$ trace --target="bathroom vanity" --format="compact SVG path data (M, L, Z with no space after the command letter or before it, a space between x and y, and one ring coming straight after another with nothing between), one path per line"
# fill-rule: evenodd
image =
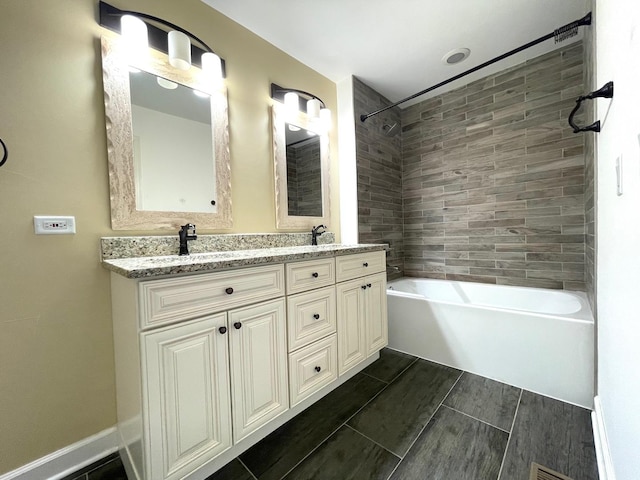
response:
M116 369L118 421L121 453L129 477L148 480L192 478L202 480L378 358L378 351L387 344L386 274L384 245L331 245L272 248L197 254L188 257L168 256L104 260L104 265L112 271L111 280Z

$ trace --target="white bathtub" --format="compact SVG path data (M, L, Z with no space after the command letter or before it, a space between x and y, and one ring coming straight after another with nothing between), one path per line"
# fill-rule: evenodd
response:
M389 320L389 348L460 369L574 404L589 408L593 407L594 357L594 322L585 293L577 292L415 278L404 278L389 282L387 292Z

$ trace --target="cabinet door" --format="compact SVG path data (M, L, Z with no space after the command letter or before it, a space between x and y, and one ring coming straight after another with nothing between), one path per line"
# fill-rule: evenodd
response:
M288 385L285 303L283 299L267 302L253 306L234 310L229 312L230 367L232 384L234 442L237 442L261 426L288 409Z
M228 366L228 333L221 333L219 328L226 327L226 314L222 313L194 321L143 334L141 338L143 369L143 400L148 411L145 417L145 454L149 479L175 479L180 478L224 451L231 446L230 401Z
M366 284L363 278L357 280L336 284L338 347L338 371L340 376L367 358L366 337L364 320L365 316L365 296Z
M386 281L386 273L381 273L364 278L367 288L365 292L366 300L366 334L367 356L370 356L384 347L388 344Z

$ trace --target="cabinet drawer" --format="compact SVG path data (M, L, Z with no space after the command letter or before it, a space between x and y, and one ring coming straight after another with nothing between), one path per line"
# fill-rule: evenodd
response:
M336 280L339 282L349 280L370 274L385 271L385 251L376 251L359 254L340 256L336 257Z
M337 345L336 334L316 342L289 355L290 391L291 406L295 405L337 379Z
M335 283L335 263L333 258L327 258L325 259L313 260L300 262L288 263L286 266L287 290L287 294L291 294L326 286L330 285Z
M309 292L287 297L288 329L288 348L290 352L336 332L336 307L335 286L331 286Z
M140 282L139 287L140 311L141 328L160 325L197 317L201 315L229 309L277 297L284 295L284 265L269 265L238 270L196 275L187 277Z

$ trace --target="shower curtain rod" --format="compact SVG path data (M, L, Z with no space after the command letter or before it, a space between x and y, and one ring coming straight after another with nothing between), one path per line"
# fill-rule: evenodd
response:
M565 25L557 29L550 33L517 48L481 64L446 80L403 99L393 104L370 113L360 115L360 119L363 123L370 117L374 116L408 101L454 81L481 69L549 39L555 37L555 42L558 43L578 34L578 26L584 26L592 24L592 13L590 12L580 19Z

